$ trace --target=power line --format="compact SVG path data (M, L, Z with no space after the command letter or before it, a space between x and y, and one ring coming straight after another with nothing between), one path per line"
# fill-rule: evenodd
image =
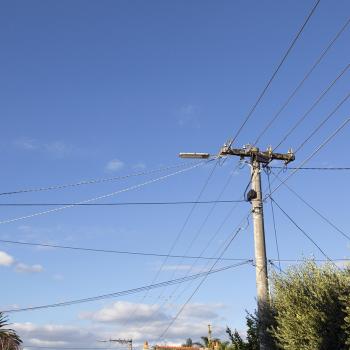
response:
M334 38L330 42L317 59L309 70L304 77L293 91L274 116L255 140L254 145L258 145L257 144L261 138L271 126L275 122L282 112L287 106L309 77L325 56L340 36L345 30L350 22L349 18L336 34Z
M214 240L218 235L220 232L222 228L234 211L236 209L237 205L230 210L216 230L209 240L206 245L202 250L199 256L200 257L202 256L211 245ZM189 270L187 271L186 276L190 274L199 259L196 259L196 260L191 266ZM175 289L170 296L170 298L175 294L179 286L176 286ZM178 294L178 295L175 300L176 300L180 297L183 292L183 291ZM225 189L227 184L226 184L223 189L222 193L220 193L220 197L224 190ZM251 177L247 186L248 187L251 182ZM218 253L220 249L218 249L216 253L218 254ZM207 268L208 264L204 267ZM203 225L206 221L206 219L203 223ZM243 195L244 199L245 195ZM232 177L228 178L231 179Z
M75 187L83 185L94 184L114 181L127 179L127 178L140 176L149 175L159 172L175 169L180 167L184 167L185 165L189 165L199 163L195 162L189 163L183 162L183 163L172 166L161 167L161 168L141 172L133 173L126 175L116 177L102 178L84 180L74 183L54 185L43 187L32 188L22 189L4 192L0 192L0 196L36 192L47 191L67 188L70 187Z
M208 248L217 236L228 219L230 217L237 206L234 206L225 217L224 219L207 243L196 260L195 260L186 273L185 276L188 276L191 272L196 264L200 259ZM219 194L218 199L221 198L222 195L232 179L235 171L239 167L239 163L231 173L231 176L227 180L223 187L223 188ZM214 204L202 223L195 237L197 237L203 228L205 224L215 208ZM178 284L168 297L169 301L174 295L177 291L179 287ZM161 309L166 305L167 301L166 298L156 312L160 313ZM180 298L183 293L185 289L179 293L175 298L173 302L174 303ZM189 250L189 248L193 246L194 241L192 239L191 245L186 249L185 255ZM192 280L186 289L190 288L193 282ZM204 268L204 271L208 267L208 263ZM173 273L172 277L173 279L174 275ZM158 298L162 296L160 295ZM218 258L213 258L216 259Z
M333 116L344 103L348 100L350 96L350 91L337 105L327 116L314 130L309 136L309 137L304 140L295 151L296 152L302 148L316 133L329 119ZM349 66L350 68L350 63Z
M298 170L312 170L329 171L349 171L350 169L350 167L298 167ZM296 167L286 166L268 166L272 169L282 169L286 171L289 170L297 169Z
M247 261L227 266L213 270L213 269L204 273L198 273L187 277L170 280L158 283L140 287L107 294L100 295L92 297L85 298L56 303L37 306L5 310L1 311L4 313L13 313L38 310L58 307L69 306L77 304L95 301L110 298L114 298L122 296L134 294L139 293L143 291L162 287L179 283L182 283L205 276L223 271L251 262L251 260L247 260Z
M210 217L214 211L216 207L217 203L214 202L209 211L202 222L202 223L192 239L190 243L187 247L184 253L184 255L188 255L188 254L201 233L204 227ZM237 164L227 179L224 185L217 198L218 202L222 196L230 183L233 177L233 175L239 166ZM199 259L195 259L197 260L192 264L190 268L186 274L186 277L191 272L194 266ZM176 274L178 269L175 269L171 277L172 278L174 278ZM172 296L176 291L176 288L175 291L170 294L170 299ZM160 298L163 294L163 289L158 298ZM183 262L181 261L180 260L179 265ZM202 256L203 252L199 255Z
M280 262L301 262L309 259L304 258L306 259L281 259ZM335 261L339 262L346 261L350 261L350 258L332 258L333 263ZM312 257L311 260L317 262L329 262L329 260L327 259L316 259ZM279 261L276 259L269 259L269 261Z
M177 205L200 204L219 204L236 203L245 202L244 200L240 200L219 200L197 201L184 201L162 202L127 202L105 203L82 203L78 204L74 203L0 203L0 207L2 206L15 207L30 206L28 207L35 206L66 206L70 205L79 206L134 206L138 205L142 206L165 205Z
M301 201L307 206L327 223L334 229L347 239L350 240L350 235L346 233L342 230L339 227L326 217L318 210L308 202L298 193L288 185L285 183L282 184L291 192ZM283 181L278 177L278 175L272 172L275 177L281 182Z
M251 117L260 102L271 84L280 69L290 53L304 29L307 24L314 13L316 9L320 2L320 0L317 0L315 4L301 27L294 38L281 60L268 82L260 94L258 98L252 107L241 125L235 135L232 142L234 142L235 141L246 124Z
M339 127L312 152L304 161L289 174L286 178L282 180L280 184L275 187L272 191L265 196L264 200L265 200L269 197L285 183L291 177L301 168L308 162L324 147L350 122L350 118L346 118L343 122Z
M215 257L194 256L186 255L173 255L157 253L149 252L131 251L127 251L107 249L101 249L88 247L70 246L53 244L49 244L36 242L27 242L21 241L0 239L0 242L3 243L17 245L30 246L48 248L63 249L68 250L89 252L96 253L103 253L125 255L147 256L162 257L176 258L191 259L214 260L217 258ZM247 259L226 258L222 260L232 261L236 261L247 260Z
M195 260L187 271L185 277L189 275L192 271L194 267L203 255L207 249L211 244L220 231L224 224L235 209L237 207L235 206L229 211L229 215L225 217L224 221L222 223L209 240L204 248L201 252L197 259ZM198 230L194 238L186 249L185 254L187 254L202 230L204 228L205 224L213 212L216 206L214 204L206 216ZM219 194L217 199L221 198L225 190L231 181L233 177L234 172L239 168L239 163L231 173ZM171 299L177 291L179 286L178 284L170 294L164 301L157 310L156 314L160 313L167 303L167 301ZM173 301L174 304L180 298L183 293L185 289L181 291ZM192 280L187 287L186 290L190 288L193 282ZM178 269L176 269L172 276L173 279ZM204 270L207 268L208 264L205 265ZM161 294L157 297L159 298L163 295ZM215 257L214 259L216 260L219 258Z
M177 244L181 237L193 213L197 206L196 202L198 202L202 196L210 181L219 163L220 159L218 158L206 179L197 197L195 202L192 206L184 221L171 246L169 250L167 255L164 258L158 270L152 280L151 284L154 284L157 280L165 265L169 257L172 253ZM148 294L148 290L146 290L146 291L142 297L141 296L140 302L141 302L146 298ZM137 307L137 304L132 312L133 313L137 311L138 305Z
M339 74L330 84L318 97L311 106L297 121L287 132L285 135L274 148L273 151L274 151L282 144L286 141L286 140L296 129L309 115L327 94L341 77L345 74L350 67L350 64L347 64L345 67ZM344 100L340 102L332 114L333 115L338 108L344 103L349 96L349 94Z
M280 258L280 254L278 242L277 232L275 216L275 213L272 199L270 196L270 200L272 219L273 223L274 235L275 240L276 248L278 259L279 267L281 268ZM266 171L268 180L268 183L269 193L271 193L271 189L270 172L268 171Z
M128 187L117 191L100 196L81 201L76 203L52 209L34 213L29 215L4 220L0 221L0 224L5 224L10 223L43 215L55 212L74 207L79 205L88 203L102 199L108 198L116 195L122 193L129 191L138 189L147 185L163 180L175 175L188 171L206 163L213 161L211 160L204 162L200 162L196 164L169 174L167 174L157 178L149 180L145 182Z
M243 228L239 226L223 250L220 255L213 264L210 269L206 272L201 280L195 289L189 297L181 307L175 316L170 322L165 329L161 334L158 339L159 339L163 338L170 328L178 318L182 312L188 304L193 297L198 291L202 285L206 280L209 274L214 268L223 256L234 240L242 229ZM249 262L253 262L248 260L245 264ZM251 213L249 213L248 217L249 217ZM239 264L242 265L243 263Z
M280 205L270 196L270 198L276 205L281 211L289 220L299 231L303 233L303 234L321 253L328 261L333 263L336 267L336 265L333 261L324 251L315 241L306 231L299 226L296 222Z

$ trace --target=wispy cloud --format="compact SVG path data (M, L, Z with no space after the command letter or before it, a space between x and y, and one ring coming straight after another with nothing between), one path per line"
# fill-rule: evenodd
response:
M142 162L139 162L137 163L132 166L134 170L135 169L139 169L141 170L146 169L146 164Z
M42 265L38 264L29 265L22 263L17 263L15 267L16 272L25 273L38 273L43 272L44 269L43 269Z
M28 151L33 151L38 149L39 147L38 142L37 144L36 140L27 138L19 138L21 139L16 139L13 143L16 148Z
M124 163L121 160L117 159L112 159L107 163L105 168L106 168L107 171L115 172L120 170L124 167Z
M18 149L23 151L32 152L40 152L51 156L57 158L63 158L75 154L81 154L82 152L75 147L64 142L60 140L56 140L48 142L41 142L35 139L27 138L19 138L13 141L13 145Z
M192 104L188 104L179 108L178 112L177 110L178 125L181 127L189 126L195 128L200 128L199 115L199 108L196 106Z
M167 319L167 317L164 313L159 311L159 305L137 304L129 302L119 301L107 307L105 307L95 312L88 313L84 313L80 314L80 318L84 319L88 319L99 322L113 322L122 324L127 323L137 324L141 324L145 322L156 321Z

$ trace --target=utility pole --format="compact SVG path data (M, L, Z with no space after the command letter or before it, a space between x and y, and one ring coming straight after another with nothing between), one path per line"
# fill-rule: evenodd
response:
M274 159L283 161L287 164L296 159L291 149L286 154L274 153L271 147L266 151L262 152L259 148L247 145L240 149L231 148L232 141L222 147L218 155L219 157L226 156L238 156L242 161L246 158L250 158L251 174L251 189L248 193L247 199L251 202L252 210L254 233L255 255L256 278L259 330L259 336L260 350L268 350L267 337L267 307L269 303L268 280L266 250L264 225L263 202L261 183L261 164L267 165ZM209 159L210 153L180 153L180 158L194 158Z

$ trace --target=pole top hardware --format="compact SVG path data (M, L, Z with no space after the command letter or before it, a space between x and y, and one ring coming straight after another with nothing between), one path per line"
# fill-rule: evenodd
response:
M267 164L275 159L284 161L286 165L291 162L295 160L295 156L291 148L286 154L274 153L271 146L268 147L266 151L261 151L256 147L248 144L244 146L240 149L230 148L232 147L225 145L220 149L219 156L235 155L243 159L247 157L254 158L261 163Z

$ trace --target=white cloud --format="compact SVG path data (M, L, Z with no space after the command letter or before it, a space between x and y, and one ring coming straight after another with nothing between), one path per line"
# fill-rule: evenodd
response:
M15 267L16 272L25 273L39 273L43 271L43 267L39 264L28 265L23 263L17 263Z
M13 142L14 146L20 150L45 153L56 158L62 158L72 154L81 154L82 152L74 147L70 145L68 145L62 141L58 140L52 141L46 143L40 142L38 140L27 138L19 138Z
M14 141L15 148L16 147L20 149L30 151L36 150L40 147L39 146L36 141L37 140L26 138L21 138Z
M11 266L14 262L15 261L13 257L7 253L3 251L0 251L0 266Z
M113 159L109 161L106 166L106 170L111 171L117 171L123 168L124 167L124 163L121 161L117 159Z
M60 281L64 280L64 276L61 274L55 274L52 276L54 280L59 281Z
M167 305L163 308L158 304L149 305L147 304L119 301L94 312L85 312L78 315L81 319L93 321L96 324L100 323L105 325L109 324L118 331L118 336L123 337L130 337L137 341L151 340L156 340L177 311L181 305ZM219 323L221 320L217 311L226 307L222 304L211 304L195 303L193 304L188 304L170 330L168 336L169 340L177 342L183 342L186 338L191 337L198 338L205 333L208 323L215 322ZM216 331L225 331L221 325Z
M184 310L182 313L182 317L186 318L190 318L205 319L212 320L218 318L219 316L218 311L224 309L225 305L221 303L206 305L208 304L198 303L192 303L194 304L189 304Z
M146 169L146 164L142 162L139 162L133 165L134 170L135 169L142 169L140 170Z
M16 323L12 324L12 328L15 329L23 340L24 345L31 346L35 345L38 346L62 346L72 344L77 344L81 345L86 344L94 344L100 337L100 336L89 330L82 327L67 325L52 324L42 325L38 325L28 322L26 323Z
M159 304L151 305L147 304L119 301L92 312L86 312L79 315L84 321L83 325L66 325L54 324L38 325L31 323L15 323L13 327L23 339L24 345L51 346L92 347L99 340L113 338L133 338L135 348L141 349L143 342L147 340L152 345L158 342L159 337L181 305L175 304L161 309ZM188 336L197 341L207 333L207 324L212 323L215 337L225 337L225 323L219 316L218 312L226 306L222 304L214 304L195 303L188 305L178 319L167 332L166 341L175 344L182 344Z
M67 145L61 141L54 141L43 145L44 150L48 153L58 158L62 158L72 153L73 150L72 147Z
M83 313L79 316L83 319L88 319L99 322L105 322L128 323L137 324L146 322L163 320L167 318L165 314L158 309L160 309L158 305L138 304L127 302L119 301L109 306L103 308L98 311L90 313Z
M177 113L178 119L178 124L180 127L189 126L196 128L200 128L200 125L198 116L199 112L199 108L198 107L191 104L188 104L183 106L179 109Z

